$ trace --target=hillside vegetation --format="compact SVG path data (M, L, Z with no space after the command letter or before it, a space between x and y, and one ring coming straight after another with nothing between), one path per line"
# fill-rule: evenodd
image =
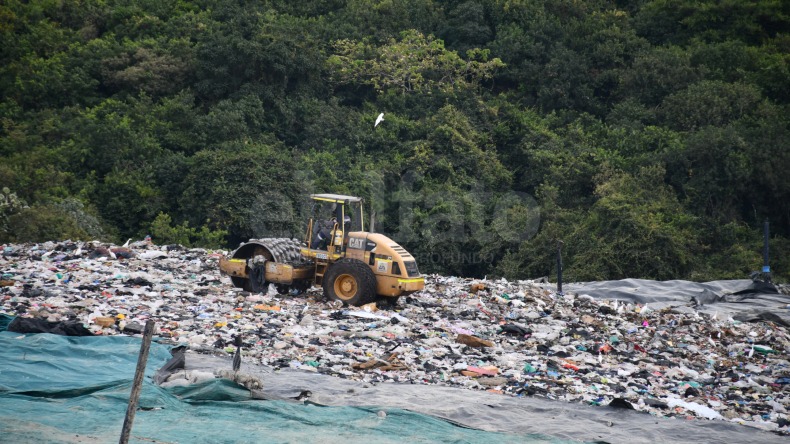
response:
M393 237L417 257L422 272L525 278L554 274L557 240L563 240L566 277L577 281L625 278L688 279L740 278L761 266L762 221L770 220L773 272L786 281L790 270L790 2L775 0L657 0L651 1L531 0L434 1L430 0L271 0L5 0L0 7L0 243L72 238L121 241L151 234L155 242L227 247L253 236L303 236L304 197L313 191L361 195L376 215L376 229ZM372 125L381 111L385 120L377 128Z

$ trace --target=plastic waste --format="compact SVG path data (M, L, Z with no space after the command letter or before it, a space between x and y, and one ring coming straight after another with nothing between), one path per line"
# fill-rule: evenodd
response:
M561 296L548 282L467 279L447 276L427 275L426 290L401 298L395 306L379 304L358 308L344 307L341 301L326 301L318 287L302 294L248 293L232 286L228 277L220 276L216 262L223 253L131 241L126 251L112 244L64 242L3 246L0 258L0 310L8 316L34 320L46 327L71 321L85 334L140 334L148 318L157 321L158 334L202 353L230 354L234 334L245 333L244 362L321 373L366 384L385 382L437 384L518 396L535 396L572 402L640 410L661 417L677 416L749 423L779 433L787 433L789 418L790 333L780 319L743 319L714 302L695 307L690 300L682 304L627 300L638 289L620 286L611 293L565 291ZM777 308L787 312L786 300Z

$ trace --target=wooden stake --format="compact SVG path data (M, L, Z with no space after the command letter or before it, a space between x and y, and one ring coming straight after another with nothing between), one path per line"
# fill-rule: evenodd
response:
M124 444L128 443L134 418L137 408L147 361L151 342L155 324L153 320L147 320L145 327L140 352L138 359L136 371L130 397L129 404L127 410L119 443Z

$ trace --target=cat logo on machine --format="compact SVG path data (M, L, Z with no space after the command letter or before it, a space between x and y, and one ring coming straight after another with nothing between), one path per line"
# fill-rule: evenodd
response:
M365 239L363 238L349 238L348 248L361 250L365 249Z

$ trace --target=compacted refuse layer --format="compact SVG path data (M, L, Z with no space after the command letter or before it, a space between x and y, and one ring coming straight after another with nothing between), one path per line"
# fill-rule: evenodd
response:
M125 248L99 243L67 242L3 246L0 258L0 309L7 314L40 323L37 328L84 328L91 335L140 334L147 319L156 321L158 339L187 346L194 353L223 356L230 363L240 341L240 371L262 365L272 369L293 369L375 386L385 382L425 386L449 387L514 398L541 398L609 409L633 410L669 423L696 420L720 426L747 425L778 434L787 434L790 373L787 325L788 296L770 289L755 290L752 281L726 281L711 283L628 281L566 285L566 293L558 293L553 285L540 281L479 280L427 275L425 290L400 299L396 304L374 303L361 307L347 307L336 301L325 301L319 288L302 294L278 294L273 285L261 293L244 292L218 273L217 262L226 253L138 242ZM263 374L264 394L268 382Z

